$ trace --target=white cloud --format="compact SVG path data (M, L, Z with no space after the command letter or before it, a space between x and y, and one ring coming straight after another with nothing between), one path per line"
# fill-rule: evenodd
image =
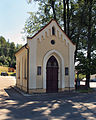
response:
M16 32L12 33L12 32L5 33L3 34L5 35L1 34L7 41L9 38L9 42L15 42L13 43L18 44L16 43L24 45L26 42L26 38L23 34L22 35L20 31ZM25 39L25 40L24 41L24 39Z

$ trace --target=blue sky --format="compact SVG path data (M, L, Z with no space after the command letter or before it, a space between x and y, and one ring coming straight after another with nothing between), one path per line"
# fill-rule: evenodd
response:
M28 0L1 0L0 3L0 36L6 37L4 38L7 40L9 39L10 42L14 42L15 44L19 43L17 44L24 44L26 43L26 39L25 42L22 38L22 36L25 36L22 34L21 33L23 30L26 19L30 16L29 15L27 12L34 12L38 10L38 6L37 4L33 2L32 4L28 4L27 1Z

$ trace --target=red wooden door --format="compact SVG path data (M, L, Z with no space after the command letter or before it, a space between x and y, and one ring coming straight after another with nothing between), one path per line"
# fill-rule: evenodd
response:
M47 70L46 77L46 91L47 93L52 92L58 92L58 63L55 57L53 56L51 56L48 61L47 63L46 70Z

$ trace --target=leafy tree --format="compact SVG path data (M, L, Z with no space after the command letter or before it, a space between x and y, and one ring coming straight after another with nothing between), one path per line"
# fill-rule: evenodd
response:
M17 44L16 47L16 53L22 46L22 44Z
M0 56L0 63L2 63L4 65L8 66L9 64L7 60L7 56L6 58L3 54L3 56Z
M2 56L4 54L5 50L4 51L6 41L4 37L0 36L0 56Z
M83 54L85 50L86 55L84 57L86 58L84 59L86 62L85 64L84 61L80 60L78 61L84 65L80 67L83 68L83 66L85 67L86 81L86 86L89 87L90 75L94 69L93 65L92 65L94 60L94 56L93 55L95 49L96 51L96 41L95 43L96 39L96 29L94 25L96 22L96 17L94 20L96 5L95 0L88 1L88 0L86 1L82 1L84 2L79 1L78 3L81 7L79 8L83 8L79 10L80 14L81 16L82 14L80 25L81 25L81 29L80 27L78 27L80 30L79 37L78 42L79 40L77 51L79 50L77 57L81 58L83 56L78 56L81 51L83 51ZM96 71L95 72L96 74Z
M49 22L52 18L57 20L63 28L63 23L59 21L62 21L63 19L62 15L63 13L63 8L62 3L61 1L63 0L58 1L56 0L47 0L49 1L45 0L36 0L34 1L38 1L39 6L38 10L39 9L36 13L31 12L29 13L30 15L29 19L26 21L25 25L24 32L26 32L28 36L32 36L34 34ZM58 17L57 15L58 12Z
M13 41L12 43L10 43L9 56L12 60L13 59L15 58L14 54L15 56L15 45Z
M6 41L4 37L2 36L0 36L0 63L1 67L2 65L10 67L14 67L15 68L16 63L15 52L23 46L18 44L17 45L16 47L13 41L12 43L6 42Z
M53 18L57 20L57 21L65 32L69 37L76 45L75 58L75 62L77 62L79 63L77 67L76 65L76 69L81 73L86 74L86 84L88 88L89 86L90 74L96 73L96 69L94 67L96 59L94 56L96 56L96 52L94 52L96 49L96 0L56 0L51 0L53 1L47 0L33 0L32 2L34 1L38 1L39 5L38 12L34 13L30 13L30 17L26 23L25 26L25 32L27 32L29 36L31 36L39 30ZM31 2L31 0L29 1Z

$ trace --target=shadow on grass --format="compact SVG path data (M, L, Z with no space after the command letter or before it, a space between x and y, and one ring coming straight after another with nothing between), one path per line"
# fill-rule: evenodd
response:
M76 91L80 92L81 93L90 93L95 92L94 88L89 88L85 85L81 85L77 87Z

